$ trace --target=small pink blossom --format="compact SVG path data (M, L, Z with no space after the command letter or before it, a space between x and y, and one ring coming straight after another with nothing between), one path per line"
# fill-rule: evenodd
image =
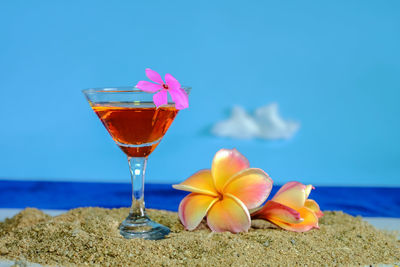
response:
M143 91L152 93L157 92L153 97L154 104L158 107L164 105L168 104L168 91L172 99L175 103L175 106L177 110L188 108L189 105L188 100L188 96L186 92L182 89L180 83L170 74L165 74L165 83L159 73L148 68L144 71L146 71L146 76L155 83L144 81L139 81L136 87Z

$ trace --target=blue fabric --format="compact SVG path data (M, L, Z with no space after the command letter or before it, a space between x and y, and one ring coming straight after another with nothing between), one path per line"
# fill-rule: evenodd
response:
M96 206L108 208L115 208L119 207L130 206L131 192L131 188L129 184L117 183L99 183L65 182L23 181L0 181L0 208L17 208L34 207L44 209L68 209L80 207ZM350 214L373 217L400 217L400 188L354 187L322 187L322 186L312 191L311 198L316 200L320 205L322 210L341 210ZM146 184L145 189L145 195L146 207L177 211L180 200L188 193L172 189L171 185L163 184ZM279 187L274 186L271 196L275 193Z

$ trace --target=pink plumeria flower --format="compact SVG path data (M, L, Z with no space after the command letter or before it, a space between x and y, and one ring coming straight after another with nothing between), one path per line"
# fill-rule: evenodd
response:
M157 92L153 97L154 104L158 107L164 105L168 104L168 96L167 91L170 95L175 104L177 110L188 108L189 105L188 100L188 96L186 92L182 89L180 83L170 74L165 74L165 83L159 73L148 68L144 71L146 71L146 76L155 83L144 81L139 81L136 87L143 91L153 93Z
M235 149L221 149L215 155L210 169L199 171L180 184L172 185L175 189L187 191L191 192L180 202L178 213L183 226L188 230L194 230L206 216L207 220L207 224L213 232L223 232L228 231L234 233L247 232L251 225L250 210L258 207L267 199L272 187L272 180L263 170L255 168L250 168L248 160L239 152Z
M307 185L297 182L289 182L282 186L272 199L272 200L266 202L266 204L260 209L251 214L252 219L264 219L286 230L298 232L305 232L315 228L319 228L318 222L319 218L323 216L323 214L317 202L311 199L308 199L309 194L314 187L311 185Z

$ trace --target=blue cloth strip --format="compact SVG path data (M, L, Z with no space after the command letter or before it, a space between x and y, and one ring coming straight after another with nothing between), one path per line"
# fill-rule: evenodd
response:
M17 208L34 207L42 209L69 209L73 208L95 206L109 208L125 207L130 206L131 194L131 189L130 184L112 183L59 182L31 181L10 181L4 180L0 182L0 208ZM340 210L353 215L358 215L372 217L396 217L400 218L400 188L362 187L329 187L321 186L312 191L310 198L314 199L319 203L322 210ZM146 184L145 189L145 195L146 207L173 211L177 211L179 203L187 193L173 189L169 184ZM270 198L279 188L279 186L274 186Z

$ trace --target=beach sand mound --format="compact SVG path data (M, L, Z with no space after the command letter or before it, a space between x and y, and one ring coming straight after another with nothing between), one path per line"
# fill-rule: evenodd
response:
M255 221L248 233L235 234L227 233L211 233L203 222L196 231L185 231L179 221L177 213L157 210L147 210L149 216L154 220L170 227L172 232L166 239L154 241L136 239L128 240L121 237L118 230L118 225L127 215L129 209L78 208L56 217L48 216L39 210L27 208L12 218L0 223L0 259L24 260L45 265L80 266L84 265L97 266L306 266L353 266L377 264L381 263L392 264L400 262L400 244L395 234L377 230L359 217L355 217L339 212L325 212L325 216L320 221L320 229L302 233L295 233L278 229L265 221Z

